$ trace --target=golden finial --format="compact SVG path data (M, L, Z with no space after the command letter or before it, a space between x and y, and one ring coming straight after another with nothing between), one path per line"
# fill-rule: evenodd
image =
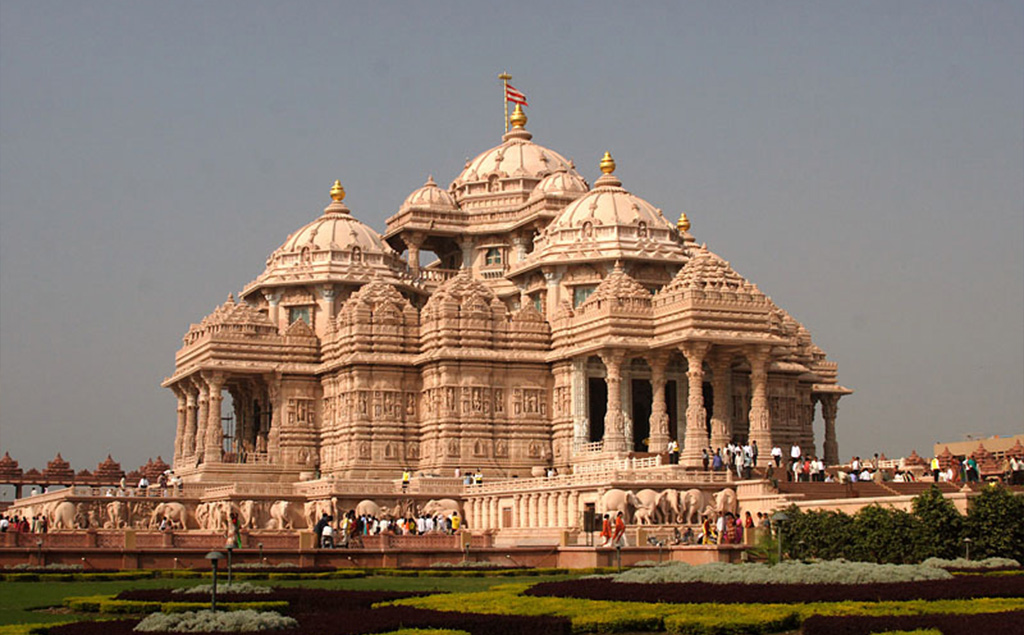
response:
M527 122L527 116L522 110L521 105L517 104L514 111L509 117L509 121L514 128L523 128Z
M616 168L616 164L610 153L606 151L599 165L601 170L603 174L612 174Z
M688 232L691 226L689 219L685 213L681 213L677 223L677 226L680 232Z
M345 197L346 193L340 182L340 180L336 180L333 185L330 191L330 195L333 201L341 202Z

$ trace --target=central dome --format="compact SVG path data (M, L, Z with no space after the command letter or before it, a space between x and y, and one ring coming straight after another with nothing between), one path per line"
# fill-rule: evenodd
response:
M484 152L467 162L463 170L450 186L459 204L466 198L480 195L529 192L543 178L553 173L564 172L582 180L573 163L555 151L532 142L533 135L524 128L526 117L518 110L520 117L512 119L514 127L503 135L503 143Z

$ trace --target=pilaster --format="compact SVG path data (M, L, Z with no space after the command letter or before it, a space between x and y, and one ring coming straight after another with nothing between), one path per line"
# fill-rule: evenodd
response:
M605 452L616 453L624 453L628 451L625 433L625 421L621 406L622 367L625 359L625 352L620 350L601 351L600 356L606 368L607 400L603 449Z
M749 438L751 442L756 441L760 450L758 460L759 464L766 465L770 460L770 452L772 445L771 417L768 405L767 383L767 370L770 358L768 346L754 346L749 349L746 355L751 367L751 388L752 392L749 419Z
M668 359L668 354L664 352L649 354L647 360L651 370L651 380L653 399L651 415L649 420L650 428L650 437L649 452L664 452L667 448L670 440L669 431L669 418L667 411L665 396L666 386L666 370Z
M732 437L731 400L731 355L723 353L714 358L711 367L712 373L713 405L710 446L714 448L725 447L730 441Z
M708 447L709 440L706 425L706 413L703 397L703 362L711 346L710 342L686 342L679 348L687 359L688 369L687 373L688 383L688 401L686 413L686 433L681 463L688 467L701 467L701 451Z
M835 394L826 394L820 396L822 407L822 413L825 425L824 436L824 462L828 465L839 465L839 455L836 431L836 423L838 408L838 403L840 396Z

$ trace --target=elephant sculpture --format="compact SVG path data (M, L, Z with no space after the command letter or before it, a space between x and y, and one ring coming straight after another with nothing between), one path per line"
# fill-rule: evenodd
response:
M166 517L171 528L185 529L189 529L189 516L187 508L183 504L176 502L159 503L154 509L150 517L150 528L159 527L162 518Z
M210 520L210 504L204 502L197 505L195 509L194 514L197 524L200 529L208 529Z
M62 501L57 503L48 511L47 515L49 519L51 529L56 530L70 530L76 528L76 518L78 514L78 510L75 504L69 501Z
M642 489L635 494L640 503L640 507L650 508L650 522L645 524L667 524L675 522L679 514L678 491L667 489L660 492L650 489Z
M278 500L271 505L270 510L270 519L267 524L267 529L287 529L291 530L302 528L304 523L303 510L299 504L294 502L283 500Z
M374 501L366 499L361 501L356 505L355 510L356 516L360 516L367 515L380 518L382 514L382 508Z
M643 505L635 509L633 517L634 522L641 525L648 525L659 524L658 510L655 505Z
M459 503L452 499L431 499L426 502L421 509L421 513L432 516L437 515L442 515L447 516L454 512L459 512L461 514Z
M248 529L253 529L257 527L259 522L259 508L256 501L248 499L238 502L239 521L241 528Z
M128 511L126 505L121 501L112 501L106 505L106 515L108 520L105 526L109 528L118 529L125 527L128 523Z
M734 515L738 514L738 499L735 490L731 489L724 489L714 494L715 506L716 511L720 514L725 514L730 513Z
M685 524L698 524L701 520L701 516L704 512L708 504L708 499L706 494L702 491L698 489L690 489L680 494L680 506L683 518L682 519Z
M632 523L632 509L640 508L642 504L632 491L628 491L616 489L610 489L602 495L598 509L600 512L609 514L613 519L618 512L623 512L624 521L627 523Z

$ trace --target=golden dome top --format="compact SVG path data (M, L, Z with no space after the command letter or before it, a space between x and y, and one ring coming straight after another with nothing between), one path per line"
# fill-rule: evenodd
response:
M601 170L603 174L612 174L616 168L616 164L610 153L606 151L604 155L599 164Z
M510 124L515 128L524 128L528 120L526 115L522 110L521 105L517 104L514 111L509 117Z
M681 213L677 223L677 226L680 232L688 232L691 226L689 219L685 213Z
M337 202L341 202L345 197L346 193L343 187L340 182L340 180L336 180L333 185L330 191L330 195L332 199Z

